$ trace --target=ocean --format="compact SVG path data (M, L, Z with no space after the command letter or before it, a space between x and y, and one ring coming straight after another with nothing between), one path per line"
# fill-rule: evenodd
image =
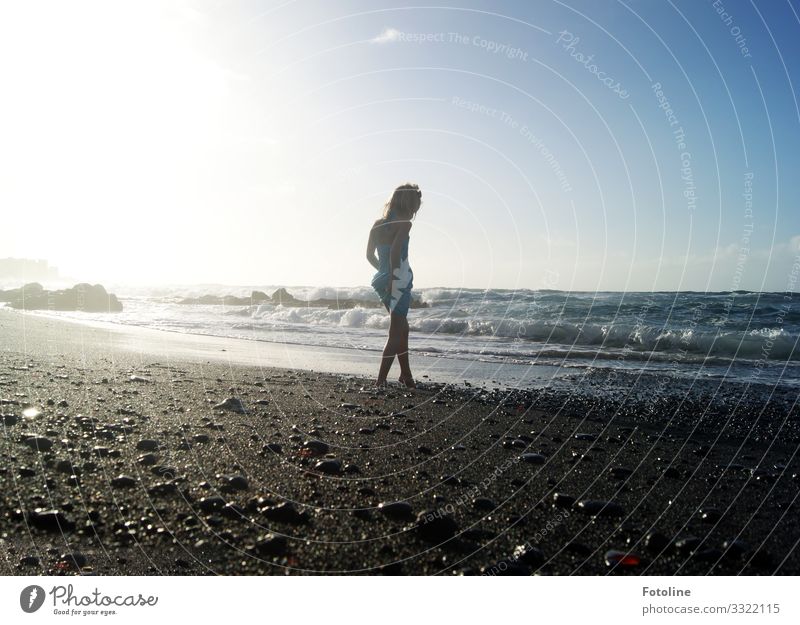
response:
M562 370L620 370L636 374L668 374L687 379L714 379L800 388L800 294L737 292L708 293L686 292L584 292L426 288L413 291L430 307L410 310L411 351L431 357L497 364L500 378L503 364L556 367ZM253 289L271 294L278 286L229 287L217 285L163 287L155 289L112 287L124 304L124 311L116 314L56 313L61 316L133 325L178 332L272 342L379 352L385 340L389 320L382 308L335 309L308 307L287 307L265 303L249 306L195 305L178 304L179 299L207 294L248 296ZM286 287L298 299L336 298L368 300L376 297L370 287L346 288Z

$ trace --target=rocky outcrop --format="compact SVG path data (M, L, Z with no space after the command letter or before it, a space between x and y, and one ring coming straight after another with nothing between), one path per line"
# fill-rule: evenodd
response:
M45 290L39 283L29 283L18 289L0 291L0 301L6 301L11 308L30 310L76 311L89 312L121 312L123 308L115 294L109 294L101 284L92 285L87 283L81 283L67 289L55 290Z
M284 288L279 288L270 297L260 291L253 291L250 297L240 297L229 295L222 296L214 295L205 295L194 298L181 299L180 304L193 304L239 306L246 306L268 302L277 305L292 307L321 307L335 310L342 309L349 309L358 307L367 308L378 308L383 307L377 297L368 300L350 299L323 298L311 300L301 300L292 295ZM426 308L427 304L418 299L412 299L410 308Z

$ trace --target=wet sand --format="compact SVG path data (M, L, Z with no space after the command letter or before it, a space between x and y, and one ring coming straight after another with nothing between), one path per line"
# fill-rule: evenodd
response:
M124 328L101 328L0 310L0 410L3 422L0 471L0 571L4 574L292 574L315 573L453 574L799 574L797 507L799 422L796 392L710 383L699 385L641 376L577 376L549 389L511 390L490 385L445 385L431 371L424 388L410 392L397 386L376 394L368 377L242 364L219 357L224 344L192 350L130 348L131 333Z

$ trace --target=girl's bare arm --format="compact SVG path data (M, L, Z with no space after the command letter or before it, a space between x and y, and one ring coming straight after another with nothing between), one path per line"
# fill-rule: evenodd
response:
M376 257L375 252L376 248L375 231L375 225L370 231L370 232L367 244L366 257L369 263L377 270L379 269L379 263Z

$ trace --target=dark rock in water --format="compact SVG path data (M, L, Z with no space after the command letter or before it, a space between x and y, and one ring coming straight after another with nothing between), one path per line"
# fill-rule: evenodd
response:
M593 553L593 549L587 545L583 543L573 541L564 546L564 549L569 552L574 553L580 556L587 556Z
M19 559L19 564L23 566L39 566L40 562L39 558L35 556L25 556Z
M259 538L255 545L255 551L261 556L280 556L285 554L288 549L288 542L286 537L280 535L270 534Z
M580 511L593 516L602 517L616 517L624 515L624 509L618 504L612 501L594 500L582 500L577 503L577 507Z
M127 488L132 487L137 485L138 483L136 479L130 476L125 475L121 475L116 477L111 480L111 486L117 488Z
M686 555L690 554L696 550L701 544L701 539L695 536L688 536L677 539L674 544L675 549L680 553Z
M609 472L613 478L618 479L624 479L630 476L634 472L630 469L625 467L612 467Z
M352 464L348 464L343 467L343 472L345 473L352 474L356 474L361 472L360 468L356 465Z
M282 454L282 446L278 443L268 443L263 446L262 452L266 454L270 453L277 454Z
M721 519L722 515L721 511L715 508L706 508L700 511L700 517L703 522L708 523L715 523Z
M339 475L342 471L342 466L341 461L333 459L325 459L317 462L314 468L318 472L330 475Z
M610 550L605 553L604 559L606 564L611 567L630 568L638 567L642 562L641 558L635 554L623 551L615 550Z
M158 441L150 439L143 439L138 442L136 448L140 451L145 451L150 452L158 450L159 446Z
M667 536L662 533L655 531L651 531L645 537L643 543L645 548L652 553L660 553L669 547L671 541Z
M80 283L70 288L59 290L49 291L42 289L38 282L21 288L16 297L7 300L12 308L28 310L43 310L97 312L122 312L122 305L114 294L109 294L101 284L91 285L87 283Z
M17 416L13 414L3 414L1 418L4 425L7 426L12 426L17 424L19 420Z
M545 561L545 556L540 548L529 545L519 545L514 550L513 555L513 559L526 565L536 569L543 565Z
M228 502L221 496L211 496L200 499L197 506L200 511L207 513L218 511L222 509Z
M692 554L692 558L695 560L707 562L718 562L723 555L723 552L719 549L713 547L702 549L697 551Z
M272 506L267 506L260 508L259 512L266 518L273 521L294 524L300 524L308 522L308 515L304 512L299 512L291 502L285 502L280 504Z
M232 397L228 397L223 401L213 406L214 410L225 410L241 414L247 413L243 403L240 398Z
M532 464L541 465L546 462L546 458L544 455L537 453L524 453L521 457L522 461L528 463Z
M680 471L675 467L669 467L663 471L664 477L672 479L680 479L681 475Z
M20 467L18 471L19 477L23 478L34 477L36 474L36 470L28 467Z
M29 515L28 521L31 526L47 531L58 532L72 531L76 525L69 519L61 511L53 509L44 509L38 508Z
M387 502L379 504L378 510L386 516L393 519L404 520L412 518L413 514L413 508L408 502L400 501L398 502Z
M584 441L592 441L596 440L596 435L589 433L578 433L573 437L577 440Z
M197 434L192 437L192 442L196 443L197 444L205 444L210 442L210 437L206 434Z
M418 535L425 541L437 543L441 543L451 539L458 533L459 528L457 523L450 515L444 514L439 511L426 511L418 514L416 527ZM409 510L408 514L410 514L410 505Z
M41 452L45 452L50 450L53 446L53 441L45 437L36 436L32 436L27 438L23 441L25 445L37 451Z
M566 508L572 507L575 503L575 497L564 493L553 493L553 505L557 507Z
M497 504L492 500L488 498L481 498L483 497L474 499L472 503L474 508L477 510L488 511L492 511L497 508Z

